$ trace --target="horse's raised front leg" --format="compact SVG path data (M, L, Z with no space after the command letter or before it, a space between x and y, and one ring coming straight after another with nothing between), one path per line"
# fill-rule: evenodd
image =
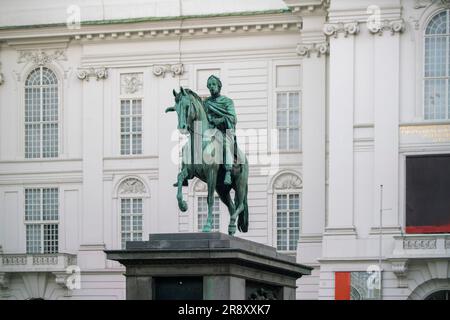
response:
M201 231L205 232L209 232L212 230L213 224L213 213L214 199L214 195L217 177L217 171L213 170L211 170L208 174L207 184L208 188L207 205L208 203L208 214L206 223Z
M188 172L186 167L183 167L179 174L178 173L177 182L177 197L179 209L183 212L187 211L187 203L183 200L183 196L182 191L183 182L188 175Z

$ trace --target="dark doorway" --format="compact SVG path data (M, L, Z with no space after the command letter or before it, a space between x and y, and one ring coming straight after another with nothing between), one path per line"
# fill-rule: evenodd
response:
M435 292L426 297L425 300L446 300L446 301L450 300L450 290L442 290Z
M154 294L155 300L203 300L203 277L159 277L154 279Z

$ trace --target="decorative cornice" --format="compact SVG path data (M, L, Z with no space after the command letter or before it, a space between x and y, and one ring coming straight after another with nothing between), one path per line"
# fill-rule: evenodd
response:
M403 19L399 19L401 20L391 20L393 21L386 20L380 23L368 23L367 26L369 31L373 34L377 34L381 36L383 35L383 32L390 32L392 36L396 33L400 33L404 31L405 23Z
M298 13L305 14L311 13L317 10L324 10L328 9L330 4L330 0L283 0L285 3L293 13Z
M440 5L450 6L450 0L415 0L414 10L415 9L420 9L425 8L435 3L442 4Z
M119 189L118 191L119 195L134 194L145 194L146 192L145 186L142 182L135 178L128 178L120 184Z
M183 64L179 63L177 64L155 65L153 67L153 74L156 76L160 76L165 77L166 72L171 72L173 77L177 76L178 75L182 75L184 71Z
M77 71L77 75L78 79L82 80L89 81L90 77L95 77L98 82L98 80L107 79L108 75L107 68L103 67L99 68L79 68Z
M65 50L55 50L51 53L47 51L39 50L33 50L35 51L27 50L19 51L19 55L17 61L18 64L25 63L31 63L35 65L40 66L51 63L51 62L59 60L67 60Z
M302 25L301 21L286 20L280 22L276 21L258 22L230 24L216 24L200 27L195 25L191 26L187 25L171 27L163 26L152 28L143 28L139 30L121 31L101 32L79 33L71 37L75 40L85 41L102 40L135 39L153 39L162 37L164 38L174 36L178 37L215 36L234 34L250 34L266 32L275 32L298 31L302 30Z
M333 35L336 39L337 38L339 33L343 33L345 38L349 35L354 35L358 34L360 30L359 23L356 21L352 22L349 22L345 23L341 22L333 23L328 23L324 25L323 31L325 35L329 37Z
M303 57L305 57L309 58L312 54L316 54L318 58L322 56L320 55L325 55L329 53L329 45L326 41L321 43L303 44L298 44L296 50L297 54Z

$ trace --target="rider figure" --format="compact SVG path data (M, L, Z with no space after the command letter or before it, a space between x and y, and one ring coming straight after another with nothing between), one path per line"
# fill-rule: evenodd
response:
M207 81L207 86L210 92L211 96L204 101L204 107L210 124L210 128L216 128L224 134L224 167L226 171L224 182L225 185L231 185L232 182L231 177L231 172L233 165L234 157L235 137L236 115L233 101L229 98L220 94L222 84L219 78L211 74Z

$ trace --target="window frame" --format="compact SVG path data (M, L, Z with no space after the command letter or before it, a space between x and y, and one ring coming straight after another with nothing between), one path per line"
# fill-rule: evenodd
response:
M303 222L303 185L302 176L300 172L293 169L284 169L272 176L268 185L267 194L268 202L267 207L269 211L268 212L267 230L268 242L271 246L278 250L277 241L277 195L284 194L299 194L299 239L301 238ZM289 255L296 255L296 251L279 251ZM298 250L298 243L297 248Z
M142 241L144 232L144 201L145 203L144 197L133 195L126 195L119 198L119 213L120 245L121 249L125 249L123 241L123 237L124 233L130 233L130 240L126 240L128 241ZM133 212L125 215L122 210L122 200L131 200L130 205L131 211L133 211L133 202L136 200L141 200L141 213L137 214ZM123 230L122 217L127 216L131 218L130 221L131 230L124 232ZM133 225L134 217L138 216L142 217L141 218L141 227L140 231L133 231ZM141 239L135 239L135 234L141 233Z
M301 139L302 135L301 118L301 90L290 90L276 89L275 92L275 127L277 131L277 137L278 139L277 144L278 148L278 152L283 153L287 153L300 152L302 149ZM278 103L278 94L286 94L286 108L282 109L286 112L286 126L282 127L278 127L278 110L279 112ZM291 94L298 94L298 108L296 108L298 112L298 126L294 127L290 126L290 111L292 110L290 104L290 98ZM299 133L298 140L298 148L290 148L290 141L291 143L289 132L293 129L297 129ZM279 138L280 140L279 128L286 129L286 149L280 149Z
M449 100L450 90L449 86L450 84L450 8L439 8L438 10L434 10L431 14L429 14L423 24L422 31L420 35L422 43L421 46L422 53L421 58L422 67L420 80L421 86L421 97L420 101L421 109L421 115L422 121L427 122L449 122L450 120ZM447 68L446 73L447 75L443 77L426 77L426 65L425 61L427 53L426 48L426 39L428 38L437 37L437 35L427 35L427 31L428 27L435 17L436 17L443 12L447 12L447 27L448 29L446 34L441 36L447 38L446 44L447 48L446 66ZM438 119L432 118L427 120L425 111L426 105L425 101L426 93L425 95L426 83L427 79L428 80L444 79L446 86L445 92L447 93L445 98L446 104L445 112L446 116L444 119Z
M289 197L292 195L298 195L299 199L299 206L298 213L299 211L298 225L299 239L301 234L302 202L302 190L297 190L287 189L285 190L278 190L274 191L273 198L274 217L273 222L273 240L274 246L277 251L289 254L290 253L296 253L298 246L298 238L297 241L297 245L294 250L290 250L289 245L289 231L291 228L287 225L286 230L288 231L287 236L287 250L282 250L278 249L278 230L277 221L278 215L277 200L279 195L287 195L287 201L289 205ZM288 208L285 213L289 214L290 210ZM287 219L287 224L289 223L289 219Z
M62 83L58 71L52 66L45 64L41 65L34 65L29 68L23 73L22 98L22 104L19 117L21 125L19 126L20 130L19 135L21 143L20 148L19 147L21 156L25 161L43 161L59 159L63 153L62 129L63 117L62 107L63 103L62 98ZM57 91L57 121L50 121L45 123L57 123L57 155L53 157L42 157L43 151L43 132L41 129L40 136L39 157L32 157L30 158L26 157L26 149L25 145L26 141L26 125L27 123L25 118L27 105L26 98L26 90L28 87L26 84L28 78L35 70L40 69L42 74L42 68L46 68L53 73L57 82L55 87ZM40 130L43 126L42 115L43 108L41 103L39 109L41 118L39 122L40 126ZM40 104L42 101L42 90L40 91ZM41 90L43 85L40 85ZM35 123L34 121L29 123Z
M23 188L23 220L25 236L25 250L26 254L59 254L61 247L61 240L62 240L60 235L61 231L60 225L61 217L61 196L60 198L61 191L59 187L49 186L32 186ZM58 205L57 210L58 220L43 220L43 189L56 189L57 199L56 204ZM40 220L27 220L26 213L26 194L27 190L40 190L39 202L39 206ZM27 226L29 225L36 225L40 226L40 252L28 252L28 243ZM56 234L57 236L57 241L56 252L45 252L44 227L46 225L56 225L58 230Z
M268 91L270 89L268 109L269 114L268 121L268 127L276 131L276 137L269 133L267 141L268 145L268 151L273 154L287 154L285 155L302 153L303 142L302 144L303 136L303 119L302 115L303 105L303 64L302 59L298 59L278 60L272 61L268 78L269 82ZM280 149L278 145L277 110L277 94L284 92L294 92L299 94L299 144L298 149ZM298 66L300 69L300 73L299 77L300 82L298 86L277 86L277 67L286 67L288 66ZM277 141L272 141L275 137ZM276 144L277 148L274 148Z
M143 98L135 97L120 97L119 100L119 153L120 157L138 157L144 154L143 146L144 147L143 139L144 137L144 126L143 115L144 117L143 107L144 103ZM122 154L122 136L124 133L122 133L122 118L130 118L130 132L125 134L130 137L129 146L129 153L125 154ZM141 123L141 129L139 132L135 132L131 131L132 127L132 121L135 116L132 111L133 107L133 101L138 101L136 100L141 100L141 111L139 115ZM132 137L136 134L140 134L141 138L140 153L133 154L133 139ZM125 116L122 115L122 101L130 101L130 114Z
M156 215L153 215L151 209L157 204L150 201L151 199L150 184L149 180L142 176L135 174L133 175L120 175L113 178L112 183L113 186L111 220L111 227L112 247L121 250L122 246L121 202L121 198L142 198L142 235L143 239L149 232L158 232ZM123 184L130 179L135 180L142 184L144 189L143 192L121 192Z
M153 126L148 127L151 129L146 128L145 122L147 113L153 111L146 110L145 106L146 100L146 96L149 96L151 90L155 90L153 85L150 89L148 86L148 71L141 68L124 68L112 73L112 78L116 80L114 85L116 92L113 98L115 109L113 113L113 123L112 127L114 131L112 140L114 140L112 143L113 147L111 152L114 157L122 158L142 158L149 150L148 140L146 135L151 133ZM122 142L121 121L122 117L121 112L121 105L123 100L141 100L141 115L140 113L141 120L141 152L136 154L132 154L132 142L130 138L130 154L122 154ZM122 92L122 76L130 75L131 74L140 75L142 78L142 88L134 93L126 93ZM133 116L130 112L130 118ZM130 134L132 137L132 133L130 130ZM153 119L153 116L148 119ZM151 107L150 110L154 110Z

